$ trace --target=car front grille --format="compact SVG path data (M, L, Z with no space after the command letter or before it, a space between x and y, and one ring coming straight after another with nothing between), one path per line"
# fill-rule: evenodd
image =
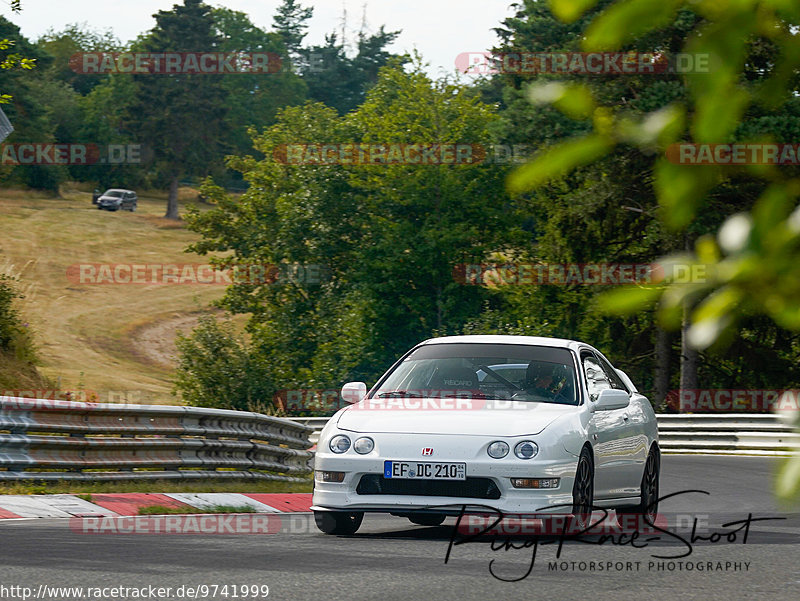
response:
M487 478L473 477L461 481L449 480L425 480L387 479L378 474L367 474L362 476L356 489L356 493L360 495L406 495L452 497L483 499L500 499L500 492L493 480Z

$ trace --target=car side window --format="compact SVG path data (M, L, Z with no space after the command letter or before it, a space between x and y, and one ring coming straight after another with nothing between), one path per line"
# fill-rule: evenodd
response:
M595 356L588 351L584 351L581 356L586 379L587 388L590 398L594 400L602 390L612 388L611 381Z
M602 357L598 356L598 360L605 373L608 378L612 388L623 390L630 393L622 380L610 363Z

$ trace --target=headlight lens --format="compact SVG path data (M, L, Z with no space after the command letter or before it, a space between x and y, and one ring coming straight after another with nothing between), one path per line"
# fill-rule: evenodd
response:
M509 446L506 442L500 441L495 441L488 446L487 452L491 458L499 459L505 457L509 451Z
M538 446L535 442L526 440L518 443L515 447L514 452L516 456L521 459L530 459L534 457L538 454Z
M329 443L329 447L332 452L339 454L346 452L350 447L351 441L347 436L341 435L337 435L332 438Z
M367 437L361 437L355 441L354 445L354 449L357 453L362 454L367 454L371 452L374 448L374 442L371 438Z

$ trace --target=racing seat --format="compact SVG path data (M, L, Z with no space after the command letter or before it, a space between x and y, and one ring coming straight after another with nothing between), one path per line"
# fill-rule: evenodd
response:
M452 367L441 369L433 376L430 386L432 390L448 390L477 391L479 388L479 382L477 374L473 369L466 367L456 367Z

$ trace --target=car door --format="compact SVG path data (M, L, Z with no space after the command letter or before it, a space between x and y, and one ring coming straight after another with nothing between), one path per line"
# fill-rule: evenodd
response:
M614 368L602 354L596 353L599 363L606 373L613 388L626 390L632 398L628 407L622 410L623 422L621 426L620 460L622 464L622 482L619 488L620 495L640 494L641 479L648 452L648 440L646 427L647 419L641 400L641 396L632 393Z
M590 419L589 434L594 449L595 465L595 499L606 499L621 496L620 490L625 488L627 471L624 458L625 434L625 409L617 409L608 411L595 411ZM602 390L616 387L593 351L585 348L580 355L590 405L595 401Z

